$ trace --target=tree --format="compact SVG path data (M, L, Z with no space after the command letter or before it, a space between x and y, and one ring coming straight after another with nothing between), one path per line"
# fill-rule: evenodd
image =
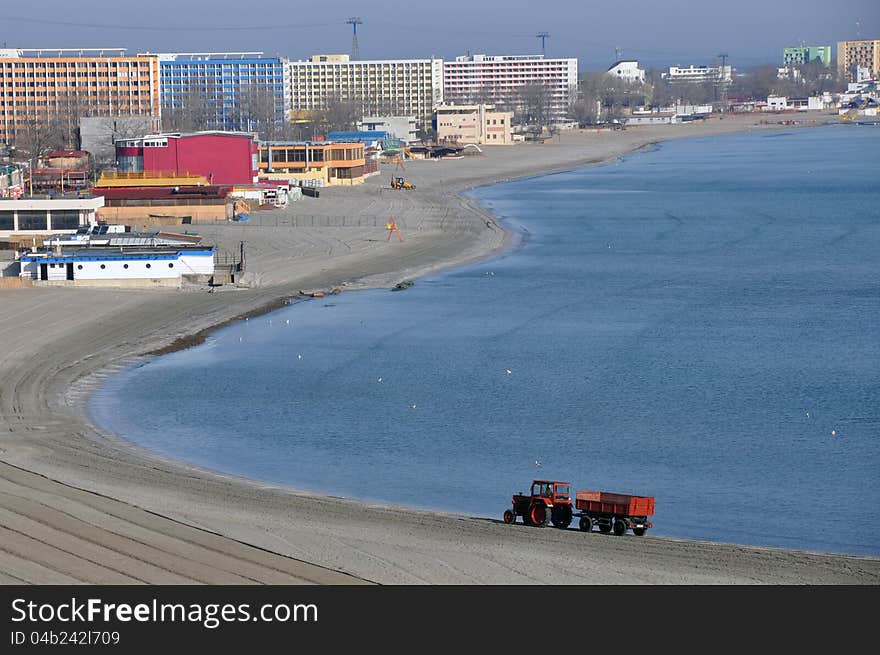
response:
M171 132L190 132L208 129L216 120L216 102L213 91L214 87L211 82L202 88L191 87L181 98L176 99L174 105L164 110L162 124L163 130Z
M17 150L25 152L32 162L54 149L62 148L65 144L65 132L64 125L67 119L61 117L55 111L39 112L34 111L26 115L25 119L19 122L12 140Z
M261 139L272 141L280 140L284 135L285 122L277 110L277 97L270 89L262 85L248 85L238 89L237 97L238 103L237 123L248 131L258 132Z
M522 125L538 126L542 130L550 121L548 90L545 86L539 83L532 83L521 86L516 94L515 121Z
M326 96L323 108L315 112L315 123L321 127L325 132L354 130L358 121L364 117L363 103L357 98L345 96L339 93Z
M629 82L603 72L586 73L580 81L577 99L571 109L573 115L581 126L613 121L622 117L625 109L629 110L646 104L651 95L651 88L639 82Z

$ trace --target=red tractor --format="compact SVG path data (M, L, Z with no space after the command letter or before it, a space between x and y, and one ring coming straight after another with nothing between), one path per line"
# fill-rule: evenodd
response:
M517 516L521 516L524 524L539 527L543 527L550 523L556 528L565 529L570 525L573 517L572 503L570 492L570 482L536 480L532 482L530 495L516 494L512 496L512 508L505 511L503 517L505 523L511 524L515 522Z

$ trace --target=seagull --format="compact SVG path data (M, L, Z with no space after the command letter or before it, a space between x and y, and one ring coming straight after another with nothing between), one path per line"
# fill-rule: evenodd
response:
M414 403L412 406L412 409L415 409L416 407L416 406Z
M383 378L381 377L379 377L377 381L380 383L381 383Z
M513 373L512 372L510 369L506 369L506 373L509 375Z
M242 337L239 337L239 341L241 342L243 340Z
M537 460L535 460L535 466L537 467L541 467L541 463Z
M285 323L288 324L290 323L290 320L288 319L286 319Z
M810 414L807 410L806 415L807 418L811 417L810 416Z
M298 359L302 359L302 355L300 353L298 356Z
M836 430L832 430L831 432L831 436L834 437L836 436Z

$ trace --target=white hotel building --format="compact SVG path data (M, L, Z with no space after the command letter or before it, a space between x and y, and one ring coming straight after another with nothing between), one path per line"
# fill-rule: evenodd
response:
M415 116L420 129L426 130L431 127L434 107L443 103L443 61L438 59L376 60L350 60L349 55L314 55L307 61L292 61L288 62L292 116L294 120L311 112L325 109L329 100L336 98L355 101L361 104L362 116Z
M456 57L455 61L443 61L443 95L446 103L469 104L476 102L494 104L507 109L516 108L522 87L540 84L547 89L549 96L549 114L554 122L563 122L567 116L571 102L575 96L578 81L577 58L546 58L542 55L493 55L477 54Z
M708 82L717 82L722 80L726 82L732 81L732 66L726 66L722 67L698 66L692 65L688 67L670 67L667 73L661 75L671 82L693 82L697 83Z

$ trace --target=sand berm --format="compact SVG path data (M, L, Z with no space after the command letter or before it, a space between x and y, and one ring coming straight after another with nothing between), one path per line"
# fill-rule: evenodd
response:
M576 583L597 584L764 583L873 584L880 582L880 559L701 542L652 536L616 538L600 534L506 526L495 520L422 511L304 493L192 467L134 447L90 424L85 410L88 393L108 375L150 353L191 343L215 326L280 305L306 291L387 287L446 267L479 260L510 246L516 238L460 192L481 184L601 162L666 139L778 128L750 116L683 125L646 127L614 132L569 131L546 143L490 148L461 160L407 162L403 172L388 164L362 187L323 189L320 198L304 198L283 211L255 212L252 223L197 227L198 231L232 252L245 240L250 288L143 290L67 288L0 289L0 561L0 583L98 583L443 584ZM414 192L387 189L390 175L404 174L418 186ZM405 241L386 241L385 221L393 213ZM500 514L512 490L503 490L498 499ZM801 118L822 121L829 117L812 114Z

